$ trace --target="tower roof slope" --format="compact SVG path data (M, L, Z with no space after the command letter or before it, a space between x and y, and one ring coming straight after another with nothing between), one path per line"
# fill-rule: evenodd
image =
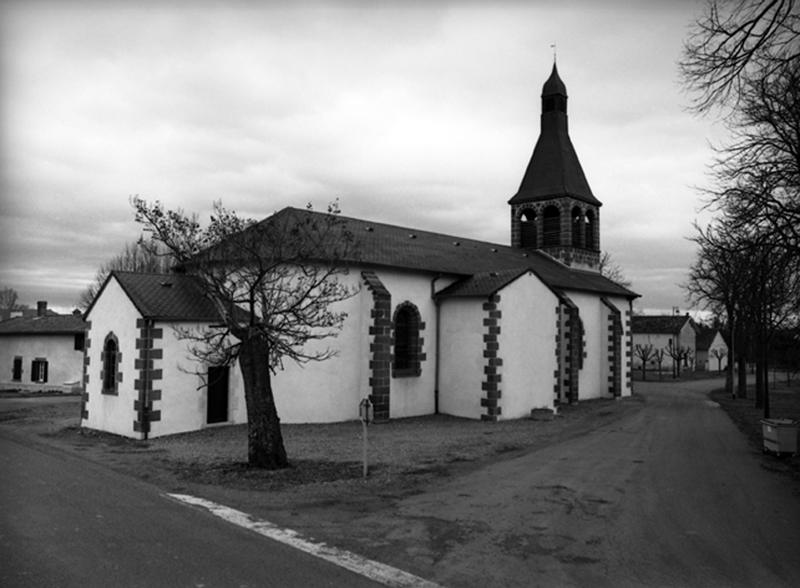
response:
M601 206L601 202L593 195L568 132L567 101L566 87L554 66L550 76L543 86L542 99L541 131L518 191L510 200L509 204L546 200L558 197L568 196L595 206Z

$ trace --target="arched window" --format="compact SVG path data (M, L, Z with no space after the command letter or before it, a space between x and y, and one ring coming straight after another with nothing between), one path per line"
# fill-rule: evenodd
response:
M119 366L121 358L117 338L113 333L109 333L105 339L101 358L102 364L101 378L102 384L102 394L118 394L118 384L121 380L123 376L119 372Z
M583 227L583 223L584 217L583 213L579 207L575 207L572 209L571 220L572 220L571 229L572 234L571 236L572 246L578 248L582 247L584 234Z
M421 362L426 358L422 352L423 339L420 335L420 331L424 329L424 324L421 320L420 314L416 306L409 302L403 302L396 309L393 317L394 337L393 372L393 376L398 377L419 376L421 372Z
M561 240L560 236L561 228L560 210L557 206L552 205L545 208L543 214L543 246L557 246L561 245Z
M585 248L591 250L597 250L598 246L595 239L595 229L596 221L594 211L588 210L585 216Z
M538 218L534 210L524 210L520 216L520 230L521 246L524 248L536 248L538 245L538 231L537 226Z

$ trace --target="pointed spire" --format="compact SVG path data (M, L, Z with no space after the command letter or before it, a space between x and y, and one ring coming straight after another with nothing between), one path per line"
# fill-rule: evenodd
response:
M554 62L552 71L550 76L543 86L542 91L542 98L557 95L567 97L567 93L565 85L559 76L556 63Z
M509 202L510 204L546 200L563 197L571 197L595 206L601 205L591 191L568 133L567 100L566 86L561 79L554 63L550 76L544 84L542 90L542 106L540 134L518 192Z

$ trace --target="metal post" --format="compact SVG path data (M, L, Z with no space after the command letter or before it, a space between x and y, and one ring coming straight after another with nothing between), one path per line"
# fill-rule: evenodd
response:
M362 453L363 461L363 477L366 478L368 473L368 467L367 446L368 448L367 433L368 427L365 419L362 419L362 431L363 449Z

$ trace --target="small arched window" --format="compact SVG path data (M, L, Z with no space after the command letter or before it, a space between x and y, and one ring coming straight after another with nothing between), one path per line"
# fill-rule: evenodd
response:
M538 230L537 225L538 219L535 211L531 210L524 210L520 216L520 232L521 246L524 248L534 248L538 247Z
M122 375L119 371L119 366L121 358L117 338L113 333L109 333L106 337L104 342L101 360L102 364L101 380L102 382L102 393L116 395L118 392L118 383L122 380Z
M583 227L583 223L584 217L583 213L579 207L574 207L572 210L571 220L572 218L571 231L572 235L571 236L572 246L578 248L582 247L584 234Z
M394 335L393 377L400 377L419 376L421 372L421 362L426 358L422 352L423 339L419 334L424 328L424 324L421 320L420 314L416 306L409 302L404 302L396 308L393 319Z
M543 214L543 246L548 247L557 246L561 245L561 221L559 207L552 205L545 208Z
M597 250L598 246L596 242L595 233L596 219L593 211L589 210L585 216L585 248L591 250Z

